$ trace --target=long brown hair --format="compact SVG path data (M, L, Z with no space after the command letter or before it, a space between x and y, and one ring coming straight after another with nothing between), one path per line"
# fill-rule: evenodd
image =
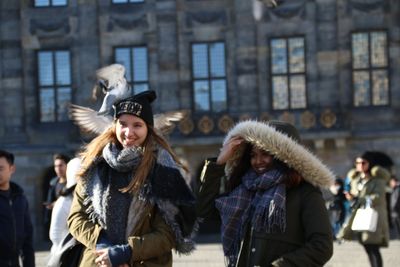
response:
M228 191L231 191L241 184L241 180L243 176L251 166L251 161L250 163L251 156L251 152L253 147L252 144L248 143L245 148L241 156L238 160L239 164L234 167L231 175L228 181ZM275 157L273 157L273 168L279 169L285 176L285 185L289 188L297 186L301 183L304 179L297 171L290 167L286 164L279 160Z
M133 175L129 185L119 190L124 193L127 192L132 193L137 192L144 183L156 161L156 154L154 153L157 148L157 144L159 145L170 153L172 157L179 167L188 173L188 169L181 162L165 139L155 131L153 127L147 124L148 133L143 145L144 151L142 159ZM103 133L91 141L80 155L82 159L82 167L80 173L77 173L79 177L83 177L95 159L101 155L104 147L111 142L115 144L121 145L116 136L116 123L114 122L112 126Z

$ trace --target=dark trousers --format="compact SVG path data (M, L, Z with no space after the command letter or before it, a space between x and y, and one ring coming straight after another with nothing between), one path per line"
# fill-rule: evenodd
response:
M371 244L363 244L363 246L368 256L371 267L382 267L383 265L382 258L380 252L380 247L379 245Z

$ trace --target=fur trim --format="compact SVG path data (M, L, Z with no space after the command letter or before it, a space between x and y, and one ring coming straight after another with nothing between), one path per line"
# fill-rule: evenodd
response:
M237 124L225 137L224 144L233 136L241 136L249 143L261 149L270 153L283 162L300 173L306 181L320 188L326 188L333 184L335 177L331 170L318 159L314 154L298 143L284 134L275 130L273 127L261 122L248 120ZM232 173L233 169L238 163L240 157L244 151L245 145L240 146L233 157L226 163L225 170L226 175L228 176Z
M386 169L380 166L374 166L371 170L371 175L372 179L381 179L386 181L384 182L388 182L390 179L390 172ZM352 169L348 172L347 176L351 179L358 179L360 174L356 169Z

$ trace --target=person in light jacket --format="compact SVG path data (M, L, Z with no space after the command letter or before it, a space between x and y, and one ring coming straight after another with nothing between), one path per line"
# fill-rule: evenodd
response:
M196 217L194 211L195 198L185 182L182 166L166 141L153 128L154 122L151 104L156 97L155 91L146 91L139 94L120 100L113 105L114 115L114 122L108 129L88 144L80 155L82 160L81 169L68 221L70 233L86 247L80 261L80 266L130 266L167 267L172 266L172 249L184 254L189 253L195 248L192 236L195 226Z
M331 258L333 251L333 237L328 214L320 188L327 188L334 183L335 176L319 159L301 145L299 133L293 125L280 121L262 122L250 120L238 123L227 135L217 159L206 160L202 174L197 207L199 216L205 218L216 208L220 214L222 243L228 266L246 267L251 266L322 266Z
M66 184L64 189L60 192L60 196L55 202L53 207L51 220L49 232L49 236L52 243L51 254L58 253L61 246L63 240L69 232L67 223L67 219L69 214L72 202L74 190L76 186L76 174L79 170L80 166L80 159L76 157L70 160L67 165L66 172Z

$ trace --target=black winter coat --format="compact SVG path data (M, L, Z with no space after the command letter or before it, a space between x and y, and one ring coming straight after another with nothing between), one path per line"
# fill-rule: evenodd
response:
M331 258L333 251L333 238L327 212L323 198L320 190L307 182L303 182L298 186L287 190L286 203L286 216L287 225L285 233L268 233L254 232L248 228L247 233L243 240L238 262L236 266L242 267L255 266L302 266L313 267L322 266ZM213 162L207 161L202 174L202 181L198 199L198 212L201 217L207 217L216 212L214 201L217 196L221 193L220 177L224 176L224 167L217 165Z
M33 244L33 228L29 212L28 202L21 187L10 181L10 196L8 199L4 194L0 194L0 267L15 267L19 266L19 257L22 257L23 267L35 267L35 262Z

